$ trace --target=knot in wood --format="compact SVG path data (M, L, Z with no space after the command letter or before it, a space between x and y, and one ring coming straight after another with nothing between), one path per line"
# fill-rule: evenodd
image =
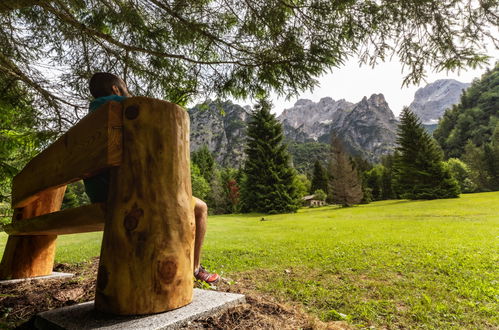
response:
M130 120L132 120L138 117L140 108L139 107L138 105L129 105L125 110L125 117Z
M157 272L158 270L158 275L161 280L164 284L171 284L173 281L177 273L178 267L176 261L170 258L165 260L160 261L159 260Z
M143 210L140 208L138 208L136 204L135 204L130 212L125 216L124 221L124 226L127 231L131 231L137 228L140 219L144 214Z

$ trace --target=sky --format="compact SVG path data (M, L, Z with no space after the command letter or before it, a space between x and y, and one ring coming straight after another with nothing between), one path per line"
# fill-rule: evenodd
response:
M300 96L287 100L274 94L272 100L274 107L274 113L279 114L285 109L292 107L299 98L309 99L317 103L323 97L330 97L335 100L344 99L350 102L355 103L359 102L364 96L368 97L375 93L382 93L389 105L393 113L397 116L401 111L404 106L408 106L412 102L416 90L439 79L454 79L463 82L470 82L475 78L480 77L485 71L486 67L491 67L495 62L499 60L499 52L494 52L493 59L490 60L488 65L482 68L463 70L459 72L435 72L431 68L427 68L427 74L426 81L421 81L419 85L411 85L402 87L403 78L408 73L402 71L402 65L397 61L380 63L373 68L367 65L359 66L358 61L353 59L348 62L342 67L335 70L331 73L323 76L318 79L320 85L315 88L312 92L304 92Z

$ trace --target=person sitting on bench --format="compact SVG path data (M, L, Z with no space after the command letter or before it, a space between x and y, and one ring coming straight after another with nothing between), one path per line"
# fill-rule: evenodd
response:
M114 74L102 72L97 72L91 78L89 84L90 92L94 99L89 106L89 112L93 112L106 103L110 101L123 102L126 98L131 96L124 81ZM194 250L194 277L198 280L211 284L218 282L220 278L218 274L214 273L210 273L203 268L200 263L200 256L206 230L208 208L205 202L193 196L195 203L194 209L196 226ZM85 190L92 203L107 202L109 183L109 170L84 180Z

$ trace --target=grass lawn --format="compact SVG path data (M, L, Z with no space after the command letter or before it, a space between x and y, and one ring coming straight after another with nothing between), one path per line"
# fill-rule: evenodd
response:
M382 201L351 208L327 207L301 210L296 214L264 216L267 221L260 221L263 215L231 215L210 217L204 252L204 265L234 279L253 283L257 290L285 300L298 303L324 321L345 320L353 326L455 328L494 328L499 326L499 192L462 195L459 199L424 201ZM99 254L101 233L64 236L60 238L56 257L58 262L73 263L81 262ZM3 233L0 237L1 252L7 237Z

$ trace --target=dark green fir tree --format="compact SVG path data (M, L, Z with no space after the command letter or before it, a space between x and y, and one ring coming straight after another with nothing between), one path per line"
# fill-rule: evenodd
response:
M436 142L426 131L417 117L408 108L404 108L400 118L400 123L398 127L397 149L398 153L395 159L394 168L395 189L401 198L414 199L428 199L449 198L458 197L460 191L458 183L451 175L450 171L444 166L443 159L443 154Z
M314 164L313 175L311 185L311 193L312 193L319 189L328 194L328 178L326 169L323 167L319 160L316 160Z
M491 190L495 191L499 190L499 121L498 121L494 130L491 138L491 142L485 145L484 148L485 160L488 166L488 171L490 174L490 186Z
M278 213L295 212L299 205L297 193L294 183L295 171L290 165L290 157L283 142L283 133L281 125L270 111L271 105L267 100L261 100L257 105L248 125L247 133L248 137L247 144L245 151L247 157L243 171L244 179L241 193L243 211L248 212Z
M196 164L199 168L200 172L207 182L211 182L213 178L215 162L213 156L206 145L204 145L196 151L192 152L191 157L192 162Z
M346 151L341 139L335 135L333 135L331 143L331 157L329 167L330 192L332 189L333 202L341 205L345 207L360 203L363 199L364 195L363 196L362 182L354 163Z

